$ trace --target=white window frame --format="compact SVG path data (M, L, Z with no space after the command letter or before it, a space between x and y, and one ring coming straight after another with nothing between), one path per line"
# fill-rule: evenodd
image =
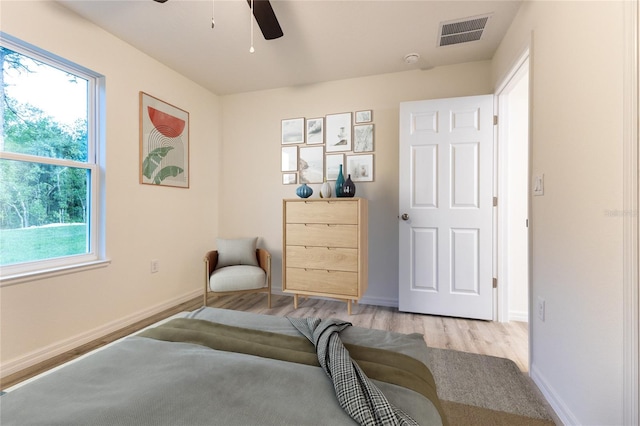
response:
M48 65L81 77L88 81L87 148L87 162L81 162L64 159L43 157L0 151L0 159L15 160L34 163L85 169L90 171L91 178L87 188L89 192L89 199L87 216L89 223L88 237L90 242L88 252L84 254L53 258L0 267L0 286L11 285L26 281L106 266L110 262L105 256L105 218L104 211L105 191L104 180L105 176L104 157L105 135L105 77L79 65L0 32L0 42L2 46L42 62Z

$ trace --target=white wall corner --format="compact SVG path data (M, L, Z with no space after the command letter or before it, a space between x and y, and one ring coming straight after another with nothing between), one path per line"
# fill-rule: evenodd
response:
M579 421L563 400L559 397L557 392L541 374L535 363L530 366L530 376L531 378L555 412L557 416L564 425L579 425L585 423Z

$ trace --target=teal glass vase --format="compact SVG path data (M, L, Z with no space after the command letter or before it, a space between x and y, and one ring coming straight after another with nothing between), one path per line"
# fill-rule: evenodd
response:
M335 193L336 197L343 197L343 186L345 181L343 173L343 167L341 164L339 167L339 172L338 176L336 180L335 189Z

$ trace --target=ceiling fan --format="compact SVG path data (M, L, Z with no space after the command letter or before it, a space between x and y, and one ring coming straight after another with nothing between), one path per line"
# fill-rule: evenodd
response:
M250 7L252 2L253 1L253 13L256 21L262 32L265 39L268 40L276 39L283 36L283 32L272 7L269 1L270 0L246 0ZM168 0L153 0L159 3L164 3Z

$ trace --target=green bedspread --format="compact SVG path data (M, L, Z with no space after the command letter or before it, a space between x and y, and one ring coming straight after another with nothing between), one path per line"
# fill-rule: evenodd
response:
M314 345L305 337L292 336L260 330L250 329L196 319L178 318L156 327L140 332L139 336L165 341L199 344L213 349L234 352L320 367ZM433 403L444 418L437 394L434 379L429 369L421 362L401 353L351 344L344 344L353 358L369 378L405 387L421 394Z

